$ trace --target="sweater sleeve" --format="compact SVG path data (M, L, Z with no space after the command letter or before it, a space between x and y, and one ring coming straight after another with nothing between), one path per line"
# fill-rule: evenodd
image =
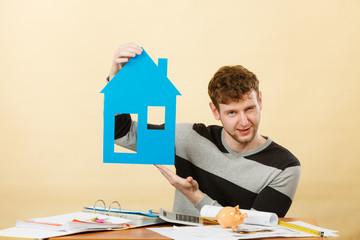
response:
M114 142L118 145L131 150L136 151L137 147L137 123L136 121L132 121L131 116L128 114L120 114L115 116L115 138Z
M207 205L218 206L222 206L215 200L214 200L207 195L205 193L203 197L195 206L195 208L200 212L203 206Z
M115 134L114 132L115 140L123 137L130 131L132 121L131 118L130 114L120 114L115 116Z
M294 166L285 169L267 186L262 190L260 192L256 198L252 206L252 209L263 211L272 212L276 213L280 217L284 217L289 209L292 203L296 191L300 176L300 166Z

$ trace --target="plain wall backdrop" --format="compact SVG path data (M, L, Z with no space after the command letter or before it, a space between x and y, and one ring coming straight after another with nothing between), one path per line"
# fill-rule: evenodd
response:
M124 208L147 209L172 208L174 190L153 165L102 164L103 96L100 92L106 83L105 79L110 69L114 52L121 43L134 42L143 47L154 60L163 57L168 58L168 77L182 94L177 100L177 122L202 122L208 124L217 124L208 108L207 83L220 66L241 64L258 75L263 96L262 120L260 132L289 149L302 163L302 173L299 188L287 217L312 217L323 227L340 230L341 239L360 239L360 155L359 145L360 125L359 97L360 85L360 0L310 0L212 1L206 0L158 1L123 1L48 0L38 1L0 0L0 144L1 148L0 187L0 228L13 227L16 221L77 211L101 198L108 202L118 200Z

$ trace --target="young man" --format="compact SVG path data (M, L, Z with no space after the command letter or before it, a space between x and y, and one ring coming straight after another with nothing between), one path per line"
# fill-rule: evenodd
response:
M262 96L259 90L259 83L255 75L243 67L239 66L226 66L219 69L209 83L208 92L211 99L210 108L216 120L221 120L222 126L186 123L176 125L175 155L176 174L164 166L156 166L160 171L176 189L173 211L199 216L199 212L204 205L238 206L243 209L253 209L263 211L275 212L280 217L284 217L290 206L296 190L300 175L300 163L289 151L272 141L269 137L265 137L259 134L260 112L262 108ZM124 114L116 117L115 128L115 143L126 147L135 141L131 136L136 136L136 123L131 120L130 116ZM109 81L116 74L129 59L141 53L141 48L134 44L124 44L115 53L113 64L109 76Z

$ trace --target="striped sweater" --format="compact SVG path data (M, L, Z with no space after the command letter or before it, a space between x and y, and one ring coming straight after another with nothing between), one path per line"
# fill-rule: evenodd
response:
M185 178L191 175L199 184L199 188L206 195L194 206L183 194L176 190L175 195L173 211L199 216L199 212L204 205L239 206L243 209L252 209L276 213L280 217L284 217L290 207L296 191L300 175L300 163L294 155L268 138L264 144L247 152L235 152L225 143L223 127L214 125L206 126L204 124L182 123L176 125L175 158L176 173L181 177ZM117 115L115 122L115 143L128 148L136 146L136 122L132 121L129 115ZM150 127L157 128L162 127L153 125Z

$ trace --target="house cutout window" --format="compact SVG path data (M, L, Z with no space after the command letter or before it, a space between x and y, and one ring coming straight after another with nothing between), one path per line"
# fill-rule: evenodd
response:
M129 146L130 148L116 144L114 139L114 152L117 153L137 153L136 148L136 146ZM138 119L138 114L130 114L132 121L136 121L137 123ZM115 122L114 127L115 127L116 121ZM114 128L114 133L115 131L115 129ZM127 142L126 139L125 142Z
M147 125L147 129L160 130L164 130L165 128L165 107L163 106L148 106Z

